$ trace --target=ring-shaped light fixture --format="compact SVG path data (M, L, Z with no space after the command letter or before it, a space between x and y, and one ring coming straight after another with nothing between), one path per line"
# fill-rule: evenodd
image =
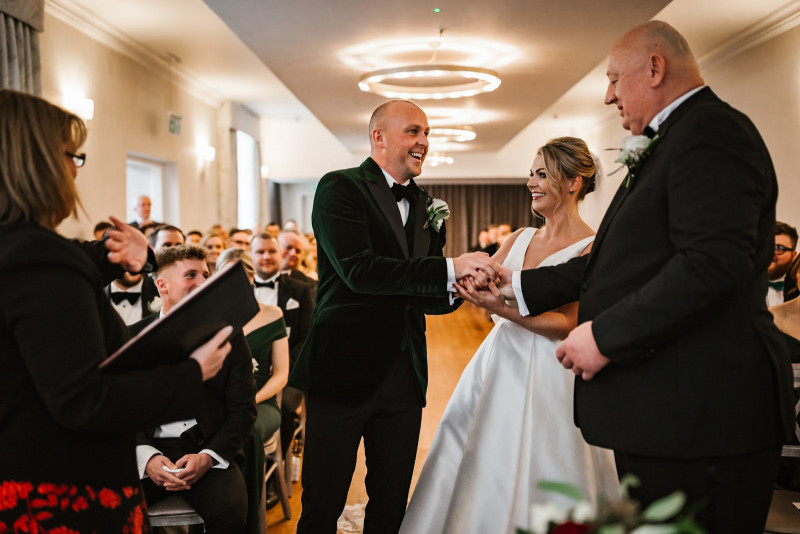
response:
M476 138L477 134L473 128L469 126L447 127L443 127L431 126L428 138L430 143L437 143L468 142L473 140Z
M452 65L429 64L378 70L364 74L359 81L359 88L365 92L370 92L391 98L416 100L458 98L472 96L497 89L501 82L497 73L489 69ZM444 77L462 78L464 82L448 85L438 85L434 82ZM392 83L393 80L412 80L413 84Z
M445 153L441 152L434 152L427 155L425 159L425 163L432 167L436 167L442 164L454 164L454 158Z

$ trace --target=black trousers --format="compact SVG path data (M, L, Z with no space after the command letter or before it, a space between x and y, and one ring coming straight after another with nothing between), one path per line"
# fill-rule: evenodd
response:
M677 490L682 490L688 499L684 510L696 510L695 519L710 534L763 534L779 463L781 447L776 440L776 445L756 452L742 455L694 459L679 459L657 458L614 452L620 478L627 473L632 473L640 479L641 485L631 490L631 496L640 502L643 509L653 502Z
M405 512L418 444L422 410L411 366L410 355L406 352L394 355L390 370L375 394L360 404L342 404L333 399L310 392L308 396L305 444L302 477L302 512L297 528L299 534L336 534L337 521L344 507L355 466L359 441L364 438L367 472L365 484L369 499L366 509L364 534L394 534L398 531Z
M204 520L206 534L235 534L244 532L247 514L247 491L240 466L235 462L231 462L227 469L209 469L202 478L193 484L190 489L176 492L166 490L160 486L156 486L151 479L147 478L142 481L146 502L151 505L170 495L178 495L184 498L188 504L193 507ZM200 447L192 442L188 437L155 439L155 446L174 463L185 454L198 451Z

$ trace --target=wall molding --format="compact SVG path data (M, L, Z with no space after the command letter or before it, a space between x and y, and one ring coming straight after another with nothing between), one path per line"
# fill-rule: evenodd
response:
M195 97L212 106L219 107L224 99L208 86L179 66L173 58L155 52L121 32L72 0L45 0L45 12L101 44L131 59Z

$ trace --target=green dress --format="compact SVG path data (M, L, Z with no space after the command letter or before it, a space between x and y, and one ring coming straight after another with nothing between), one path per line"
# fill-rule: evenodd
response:
M257 533L260 503L264 485L264 469L265 459L263 443L279 429L281 415L276 398L272 397L256 405L258 414L253 430L244 447L245 461L242 468L248 495L247 533ZM284 318L280 318L253 331L245 336L253 357L253 364L256 392L260 390L272 375L272 343L276 340L287 337L287 333Z

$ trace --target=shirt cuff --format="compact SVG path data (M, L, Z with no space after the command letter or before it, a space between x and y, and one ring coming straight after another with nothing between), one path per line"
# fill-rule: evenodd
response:
M517 302L519 312L522 318L530 315L530 312L525 302L522 290L521 279L521 271L513 271L512 276L512 288L514 292Z
M455 290L454 284L456 281L455 274L454 263L452 258L445 258L446 262L447 270L447 291L451 293L456 293L456 288Z
M156 455L163 454L159 450L149 445L136 445L136 452L137 468L140 481L148 477L145 469L149 459Z
M212 450L208 449L204 449L199 452L201 453L205 453L212 457L215 462L212 468L223 469L228 469L229 463Z

